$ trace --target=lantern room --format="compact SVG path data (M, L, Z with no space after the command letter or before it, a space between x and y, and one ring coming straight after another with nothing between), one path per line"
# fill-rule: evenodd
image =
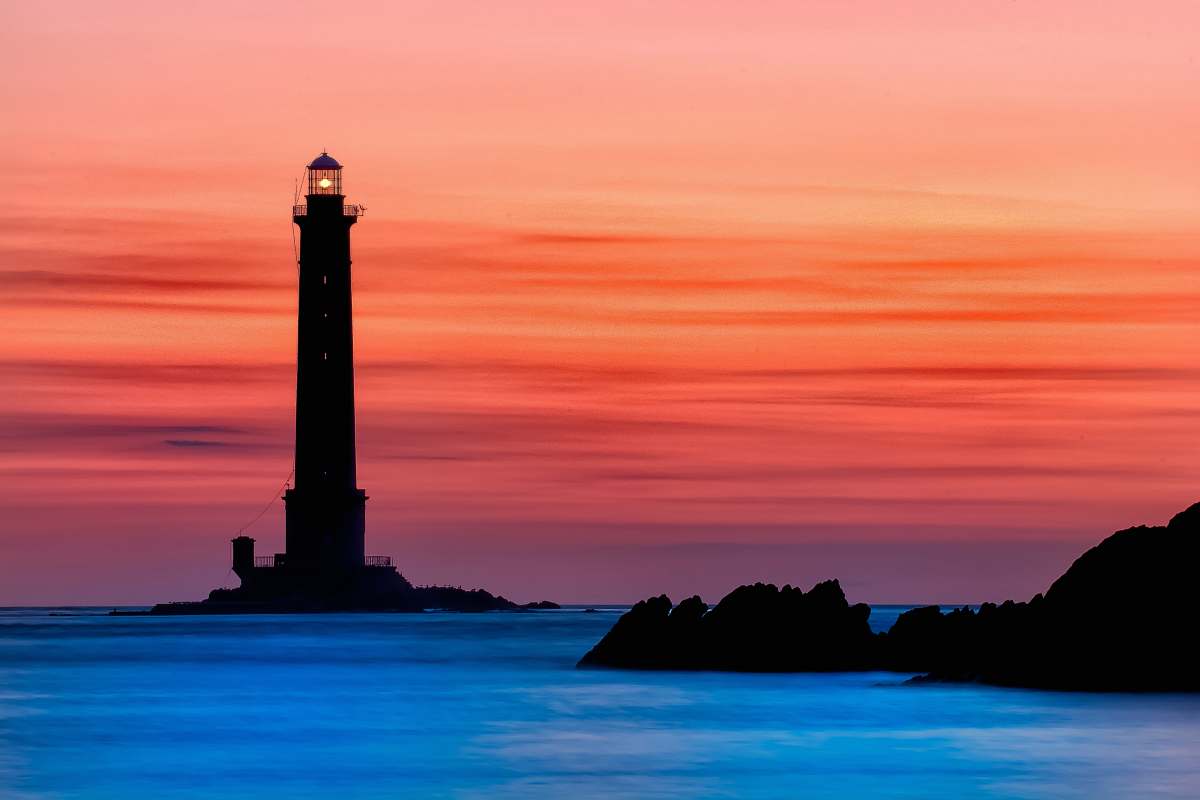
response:
M307 166L308 178L307 195L343 195L342 184L342 167L339 162L324 151Z

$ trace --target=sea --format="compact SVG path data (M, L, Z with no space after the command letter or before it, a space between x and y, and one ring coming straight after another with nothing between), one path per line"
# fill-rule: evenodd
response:
M907 685L908 675L887 673L760 675L575 669L576 661L616 622L622 607L516 613L335 614L262 616L112 617L100 608L0 609L0 798L567 798L954 798L1200 798L1200 696L1063 693L960 685ZM903 607L878 607L872 625L885 630Z

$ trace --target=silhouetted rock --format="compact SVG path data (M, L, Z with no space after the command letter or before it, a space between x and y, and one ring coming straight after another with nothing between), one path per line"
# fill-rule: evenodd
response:
M665 595L642 601L620 618L611 631L581 660L580 664L655 669L691 669L745 671L823 671L864 669L872 663L875 640L868 625L869 607L863 605L849 606L836 580L816 584L807 594L797 588L760 583L735 589L710 611L699 597L691 597L674 607Z
M921 681L975 681L1000 685L1073 690L1114 691L1200 691L1200 649L1195 646L1196 623L1192 607L1197 563L1200 558L1200 503L1173 517L1167 526L1141 526L1117 532L1083 554L1044 594L1022 603L1010 601L944 612L935 605L904 612L886 634L872 635L867 625L869 606L848 606L837 580L818 583L807 595L794 588L760 584L738 587L709 612L697 596L673 608L666 595L644 601L622 616L607 635L580 661L580 665L656 669L710 669L740 671L809 671L877 669L926 673Z
M672 604L666 595L637 602L631 610L622 615L614 626L589 653L584 656L581 664L598 664L645 669L657 669L668 668L680 657L674 652L675 645L666 643L666 633Z
M468 612L478 612L502 610L517 610L521 607L502 596L495 596L483 589L467 590L457 587L441 586L415 587L414 592L423 609Z
M519 607L523 610L556 610L562 608L559 604L549 601L542 600L544 601L531 602L523 604Z
M937 606L914 609L901 615L886 634L881 634L880 667L896 671L936 673L938 680L969 680L997 682L986 677L1019 668L1014 658L1025 650L1023 643L1037 627L1041 595L1029 603L1006 602L1000 605L985 603L976 612L969 608L959 608L943 614ZM1019 681L1014 685L1032 685L1025 681Z
M935 680L976 680L993 684L1075 690L1154 691L1200 691L1200 654L1195 645L1194 586L1200 547L1200 503L1173 517L1167 526L1141 526L1119 531L1081 555L1045 594L1027 603L983 607L965 631L946 631L931 649L940 656L921 667ZM968 655L957 659L944 654L961 642Z

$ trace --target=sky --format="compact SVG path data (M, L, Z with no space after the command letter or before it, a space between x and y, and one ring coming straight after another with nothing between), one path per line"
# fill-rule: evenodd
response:
M737 584L758 579L804 586L837 576L853 602L969 602L1030 597L1111 530L1163 521L1200 498L1200 211L1198 5L1181 2L654 3L366 2L0 3L0 136L7 189L0 246L0 604L114 604L202 598L213 586L233 586L228 540L244 528L263 554L283 549L282 485L292 465L296 281L290 208L303 165L325 148L343 163L347 200L368 207L353 233L360 486L368 490L367 551L391 555L413 582L482 586L520 601L627 602L660 592L715 600Z

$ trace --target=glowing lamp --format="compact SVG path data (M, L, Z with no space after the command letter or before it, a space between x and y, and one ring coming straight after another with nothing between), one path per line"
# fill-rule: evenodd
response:
M342 195L342 185L341 176L342 166L325 151L307 166L308 190L308 195Z

